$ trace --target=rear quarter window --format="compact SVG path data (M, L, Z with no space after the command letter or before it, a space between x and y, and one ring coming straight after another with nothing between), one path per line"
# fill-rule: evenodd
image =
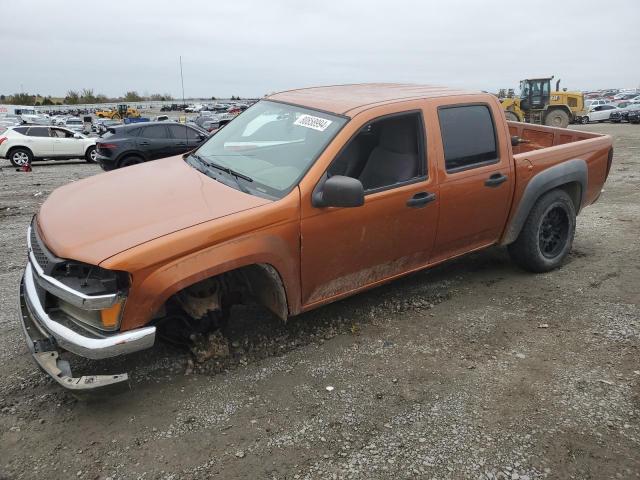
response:
M16 127L18 128L13 128L13 132L14 131L23 135L26 135L26 133L28 129L28 127Z
M443 144L446 170L451 173L498 162L498 155L495 129L491 113L487 105L462 105L449 107L439 107L438 113Z

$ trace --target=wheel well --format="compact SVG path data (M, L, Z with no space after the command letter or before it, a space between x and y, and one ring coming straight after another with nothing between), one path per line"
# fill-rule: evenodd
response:
M116 163L119 167L121 166L121 162L126 158L130 157L134 157L139 158L143 163L145 160L144 156L138 153L134 152L125 152L120 155L117 160Z
M242 304L248 300L252 300L265 307L285 322L289 312L285 289L280 274L271 264L252 264L204 279L178 291L168 300L175 299L189 315L197 319L211 311L228 309L235 304Z
M576 215L579 211L581 206L582 186L577 182L571 182L555 187L556 188L565 191L570 197L574 205Z
M570 109L565 105L552 105L554 106L549 106L547 107L545 115L557 110L560 110L568 114L570 118L572 117L572 113Z
M7 152L7 158L10 157L13 152L18 149L26 150L31 154L32 158L35 158L31 149L25 146L23 146L17 145L19 146L14 146L10 148Z

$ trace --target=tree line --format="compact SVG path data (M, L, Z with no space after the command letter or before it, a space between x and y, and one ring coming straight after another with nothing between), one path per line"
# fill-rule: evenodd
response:
M173 95L166 93L162 94L158 93L147 95L141 95L136 91L127 91L122 97L109 97L101 93L96 94L93 89L85 89L79 90L69 90L63 98L55 98L51 96L42 96L38 93L34 94L26 93L15 93L11 95L0 94L0 104L4 104L38 106L90 104L126 102L157 101L169 101L174 100ZM240 97L233 95L230 100L240 100ZM212 100L216 100L216 97L211 97Z
M84 89L80 90L69 90L63 98L55 98L51 96L43 96L38 93L33 94L29 93L17 93L10 95L0 95L0 103L7 104L40 106L53 105L67 105L124 102L155 101L166 101L173 100L172 95L166 93L164 94L157 93L149 95L141 95L136 91L129 91L120 97L109 97L101 93L96 94L93 89Z

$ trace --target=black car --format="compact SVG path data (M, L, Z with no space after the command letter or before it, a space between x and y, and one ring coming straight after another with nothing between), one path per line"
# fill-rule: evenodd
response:
M147 122L109 128L96 145L97 153L97 160L104 170L111 170L152 160L178 155L194 149L202 144L208 137L208 132L194 126L170 122Z
M633 110L629 112L627 116L627 120L631 123L635 124L639 124L640 122L640 110Z

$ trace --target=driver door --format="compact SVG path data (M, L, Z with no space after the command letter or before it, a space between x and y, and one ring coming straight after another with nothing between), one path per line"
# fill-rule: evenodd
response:
M74 138L74 132L60 128L51 128L51 135L53 139L54 151L54 155L60 157L67 157L82 156L84 152L82 152L82 142L78 139Z
M405 112L396 112L366 121L336 157L326 172L325 176L340 175L360 179L365 192L364 206L347 208L303 206L301 222L301 267L303 308L328 301L423 266L427 263L435 239L438 217L438 191L434 173L430 172L425 147L425 131L422 109Z

